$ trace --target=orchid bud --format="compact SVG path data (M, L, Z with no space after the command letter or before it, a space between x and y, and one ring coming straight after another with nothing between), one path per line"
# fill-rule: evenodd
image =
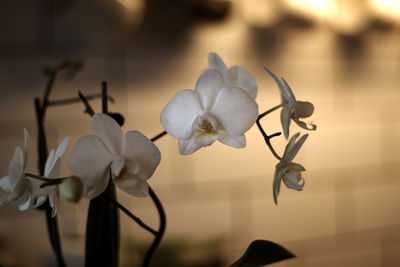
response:
M61 195L68 201L73 202L78 202L80 199L82 195L83 191L83 186L82 182L80 178L76 176L70 176L72 177L65 178L62 182L60 188Z

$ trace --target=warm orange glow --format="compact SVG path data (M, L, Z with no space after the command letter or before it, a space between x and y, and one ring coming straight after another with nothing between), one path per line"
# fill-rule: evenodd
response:
M247 0L240 2L242 12L245 20L249 25L257 27L266 27L271 26L277 23L280 19L282 15L282 10L280 2L273 0L269 1L261 0Z
M334 7L334 2L331 0L286 0L288 7L298 13L308 17L317 18L321 18L326 16L331 12Z
M400 23L400 0L370 0L370 3L372 7L376 12L380 18L391 21L396 21L394 22Z

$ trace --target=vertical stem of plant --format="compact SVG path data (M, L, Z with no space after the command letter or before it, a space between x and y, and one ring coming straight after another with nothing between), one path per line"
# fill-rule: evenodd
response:
M148 267L150 263L152 257L155 251L159 245L161 241L165 231L166 227L166 215L162 205L160 201L155 193L149 185L149 193L151 198L156 206L157 210L159 214L160 222L159 228L152 244L145 256L142 267Z
M115 187L112 181L111 172L110 173L108 188L100 195L90 201L87 223L86 238L85 265L87 267L97 266L112 267L118 267L119 251L119 213L118 209L107 197L111 197L116 200L116 192ZM102 82L102 109L103 113L108 114L107 82Z
M39 98L35 98L34 102L37 121L38 133L38 157L39 155L38 165L39 171L41 175L44 175L45 162L47 158L48 151L45 131L44 126L44 119L42 106ZM46 219L48 227L48 231L51 244L55 254L57 258L58 266L62 267L66 266L62 253L61 244L58 227L57 217L52 217L52 209L47 200L43 206L46 211Z

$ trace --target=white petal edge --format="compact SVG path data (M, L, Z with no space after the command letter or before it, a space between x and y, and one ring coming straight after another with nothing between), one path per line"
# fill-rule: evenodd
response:
M145 136L141 133L137 131L128 131L125 135L123 145L123 156L128 159L130 159L137 163L139 167L139 172L134 177L140 180L144 181L150 178L154 173L161 160L161 154L158 148Z
M256 81L251 75L242 68L238 66L234 66L229 69L231 80L231 85L241 88L247 92L250 96L252 99L256 99L258 89Z
M148 194L149 189L146 181L142 181L138 179L132 178L121 178L117 179L114 179L114 182L117 187L127 193L134 196L139 197L146 197Z
M246 140L244 135L236 136L231 136L225 133L226 134L220 134L218 141L219 141L224 144L235 148L244 148L246 145Z
M114 155L119 155L121 152L122 140L123 134L120 127L116 121L111 117L105 114L98 113L93 116L91 121L92 133L99 138L105 145L108 150Z
M185 139L189 138L192 134L192 126L195 119L200 115L204 113L201 107L199 95L195 91L187 89L179 92L174 96L164 108L161 113L161 123L164 129L172 136L177 139Z
M69 153L68 162L69 167L73 174L81 178L84 186L84 197L91 199L102 193L107 187L109 179L109 167L113 158L106 149L103 144L99 139L99 138L93 135L88 135L80 138L75 144Z
M209 68L215 70L217 70L222 75L226 86L230 86L231 80L231 78L227 67L220 57L215 53L211 52L210 54L209 52L208 58Z
M210 112L214 115L227 133L232 136L239 136L244 134L248 130L252 127L256 120L258 115L258 106L256 102L249 96L247 92L242 89L232 87L223 89L218 95L214 106Z
M24 128L24 142L23 159L23 170L25 171L27 167L28 157L29 141L29 135L28 131Z
M195 136L193 136L189 139L183 140L179 140L179 153L182 155L188 155L193 153L200 149L203 146L195 141Z
M209 111L213 107L216 100L217 96L221 91L223 89L229 87L225 83L220 73L214 70L208 69L203 73L197 81L195 88L195 90L198 94L200 98L200 101L204 111Z

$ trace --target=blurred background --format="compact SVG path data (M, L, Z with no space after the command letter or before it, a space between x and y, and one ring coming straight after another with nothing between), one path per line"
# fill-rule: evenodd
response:
M279 89L261 67L265 66L288 81L298 99L314 103L315 111L311 119L319 128L312 132L295 160L306 168L304 192L296 192L282 186L278 207L272 201L272 180L276 160L269 151L255 125L247 134L247 147L239 150L217 143L188 156L179 156L177 141L168 135L155 142L162 154L161 164L149 182L163 202L167 215L167 232L154 260L154 266L226 266L234 262L254 239L266 239L282 244L298 257L273 266L398 266L400 262L400 216L398 207L400 202L400 111L400 0L392 0L161 0L16 0L0 2L0 149L0 175L5 176L15 147L23 144L23 128L27 128L31 136L29 171L35 173L37 146L33 98L43 94L47 79L43 72L44 66L55 66L66 59L83 60L84 68L71 81L59 76L50 99L54 100L76 96L78 88L87 95L100 92L101 82L106 80L116 104L110 104L110 110L125 114L124 132L135 128L151 138L163 130L159 121L160 112L174 94L183 89L194 89L196 80L206 67L208 52L217 52L228 66L239 65L246 69L258 81L259 91L257 101L262 112L280 103ZM54 266L54 260L48 239L44 213L34 210L19 212L16 207L1 207L0 212L0 264L7 266ZM83 266L84 240L88 201L83 199L78 205L61 201L58 216L64 254L69 266ZM48 110L46 125L49 147L55 147L66 136L72 136L71 146L81 135L90 134L89 118L80 102L72 105L52 107ZM121 213L121 239L120 266L138 266L153 237ZM150 198L139 199L118 191L118 200L155 229L158 225L158 216ZM281 130L278 111L263 119L263 126L270 134ZM281 154L286 144L283 137L273 138L273 144ZM69 175L69 170L64 159L61 175ZM305 132L292 123L291 133ZM93 107L100 112L101 101L93 100Z

